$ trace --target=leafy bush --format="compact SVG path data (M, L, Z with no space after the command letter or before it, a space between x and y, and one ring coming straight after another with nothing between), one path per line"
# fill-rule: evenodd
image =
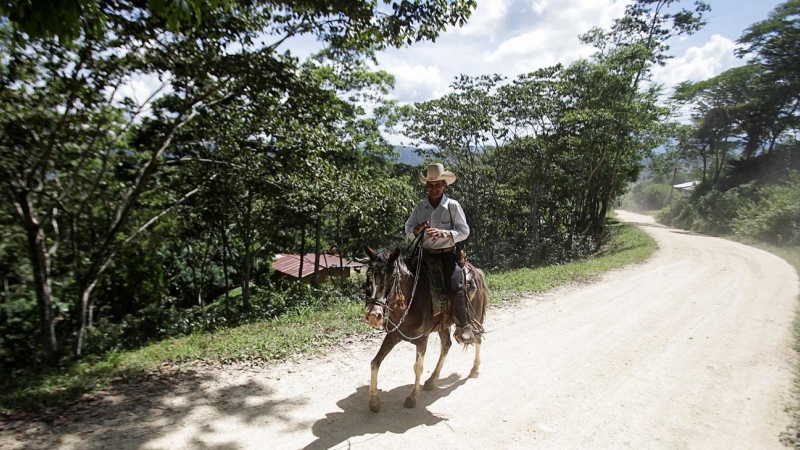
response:
M38 342L40 338L35 297L32 292L27 292L16 298L6 299L4 303L0 304L0 372L4 372L12 367L34 365L40 363L43 355L39 350Z
M777 245L800 245L800 173L794 171L784 184L777 186L768 186L758 189L759 201L750 202L733 222L733 227L737 235L755 239Z
M661 211L658 215L659 221L668 225L712 235L731 234L733 221L750 202L743 188L732 189L724 192L715 188L708 190L700 190L690 197L680 199L669 207Z
M132 314L128 314L120 322L114 322L106 316L99 317L86 332L85 354L101 354L106 352L137 348L158 340L225 328L265 320L287 314L304 314L338 301L352 301L357 297L358 288L353 282L341 287L326 285L317 290L305 283L286 283L278 285L268 284L264 286L251 285L251 309L249 313L244 311L240 289L233 290L226 305L224 296L204 308L197 306L187 308L180 306L179 300L167 297L157 304L151 304Z

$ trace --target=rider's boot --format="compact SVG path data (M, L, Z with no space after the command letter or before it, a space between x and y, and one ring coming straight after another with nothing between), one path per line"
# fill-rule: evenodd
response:
M472 326L469 324L466 306L466 296L464 290L451 294L451 301L458 325L462 327L459 341L464 344L468 344L473 342L475 338Z

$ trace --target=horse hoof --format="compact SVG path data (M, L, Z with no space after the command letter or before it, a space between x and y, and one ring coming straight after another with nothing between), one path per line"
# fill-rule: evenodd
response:
M369 408L371 412L376 413L380 411L382 405L380 401L377 399L370 399L369 404Z
M477 370L472 370L470 373L469 378L478 378L479 376L479 371Z
M405 401L404 406L407 408L414 408L416 405L416 398L412 397L407 397Z
M433 380L430 380L426 381L423 387L423 390L428 391L430 391L434 389L435 385L435 381Z

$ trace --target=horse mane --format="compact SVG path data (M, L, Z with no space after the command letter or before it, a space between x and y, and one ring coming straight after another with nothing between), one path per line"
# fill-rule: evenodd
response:
M377 251L375 261L384 265L391 270L389 266L389 261L392 255L396 249L385 248ZM405 258L401 250L398 256L393 263L396 263L401 272L401 274L414 276L413 272L409 269L405 262Z

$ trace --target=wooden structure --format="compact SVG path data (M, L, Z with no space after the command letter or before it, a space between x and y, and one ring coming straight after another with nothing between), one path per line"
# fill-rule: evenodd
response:
M295 281L299 279L305 283L311 283L313 280L315 261L315 253L302 256L298 254L280 254L276 256L272 263L272 267L274 272L271 276L272 281L287 280ZM320 282L329 277L350 277L354 271L359 272L365 264L355 261L351 261L334 254L321 254L319 271L320 277ZM302 258L302 273L300 273L300 264Z

